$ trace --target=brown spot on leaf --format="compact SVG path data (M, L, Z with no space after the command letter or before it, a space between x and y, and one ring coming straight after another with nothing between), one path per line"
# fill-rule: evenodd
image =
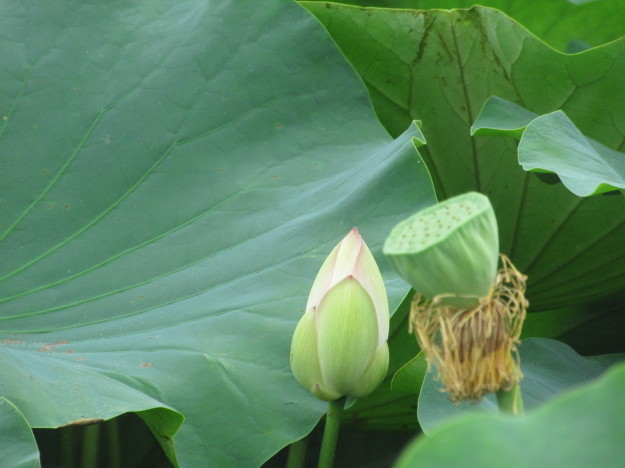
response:
M41 352L48 351L52 351L52 347L62 345L69 343L69 341L67 340L62 340L52 343L44 343L42 347L38 350Z
M150 363L140 363L141 367L146 368L152 367L152 364Z
M69 341L67 340L61 340L56 342L48 344L46 345L50 346L56 346L63 345L69 343Z
M4 339L3 342L3 344L7 345L23 343L25 342L22 340Z

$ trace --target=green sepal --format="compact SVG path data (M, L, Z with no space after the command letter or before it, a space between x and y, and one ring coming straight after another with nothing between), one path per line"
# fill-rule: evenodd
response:
M377 388L387 374L389 362L389 353L388 344L385 342L379 346L374 355L373 359L361 378L357 386L351 394L350 396L359 398L367 395Z
M378 324L374 305L368 293L353 276L349 276L329 290L319 305L316 320L319 363L323 383L345 396L352 395L359 390L360 380L372 361L378 347Z
M321 383L322 378L319 363L317 348L317 341L314 311L310 310L305 313L300 320L295 330L292 341L290 357L290 363L293 374L300 385L314 393L312 389ZM324 393L332 393L327 391L327 389Z
M341 394L329 388L318 382L310 388L310 392L315 396L320 399L324 401L334 401L343 396Z

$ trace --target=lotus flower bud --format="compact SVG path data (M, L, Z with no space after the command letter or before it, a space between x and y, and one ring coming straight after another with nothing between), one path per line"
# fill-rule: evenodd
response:
M456 307L469 308L475 306L481 298L488 294L497 273L499 248L497 224L493 209L487 197L479 193L471 192L444 201L421 211L397 225L386 240L383 250L401 277L405 280L418 292L429 299L439 296L440 303Z
M388 366L388 352L389 312L385 288L380 272L372 255L355 227L333 250L323 264L313 284L304 314L295 329L291 349L291 367L296 380L305 388L322 400L331 401L344 396L362 397L374 390L385 377Z

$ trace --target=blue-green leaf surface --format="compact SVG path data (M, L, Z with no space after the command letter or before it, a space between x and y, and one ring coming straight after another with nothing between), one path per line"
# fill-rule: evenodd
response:
M625 365L621 364L611 369L600 379L562 394L541 407L522 416L514 416L498 413L469 414L453 419L432 431L427 437L420 437L408 447L395 466L401 468L418 466L437 467L550 467L563 466L577 468L596 466L618 468L623 464L623 441L625 437L625 426L622 421L625 410Z
M41 466L39 460L39 451L32 431L28 423L17 407L5 398L0 396L0 432L1 436L0 451L0 458L4 466L10 466L13 468L37 468Z
M286 444L307 434L325 411L325 405L296 384L289 369L289 344L314 276L330 249L355 225L381 263L393 311L407 292L379 253L387 231L406 214L434 202L432 187L411 139L421 135L414 125L394 141L376 121L363 85L320 26L304 9L287 0L250 1L115 1L104 3L63 0L47 4L5 2L0 5L0 50L4 51L0 80L0 354L0 393L12 400L33 427L54 427L86 419L106 419L131 410L139 413L158 437L168 454L182 466L257 466Z

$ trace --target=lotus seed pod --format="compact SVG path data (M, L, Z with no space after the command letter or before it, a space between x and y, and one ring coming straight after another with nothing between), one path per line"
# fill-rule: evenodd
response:
M470 192L452 198L427 208L419 212L395 226L385 242L383 251L402 278L408 282L414 289L428 299L438 298L442 304L460 308L469 308L478 304L480 299L488 294L496 276L499 248L497 223L493 209L488 198L480 193Z

